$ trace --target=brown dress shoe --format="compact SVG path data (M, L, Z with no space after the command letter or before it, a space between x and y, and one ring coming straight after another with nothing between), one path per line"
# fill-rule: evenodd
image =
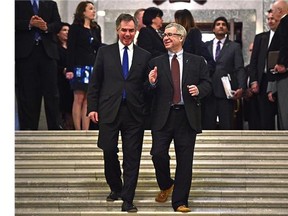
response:
M185 205L183 205L179 206L176 210L176 212L190 212L191 211L190 208Z
M172 193L174 186L173 184L171 187L165 190L161 190L158 194L155 199L155 201L160 202L166 202L168 198L168 196Z

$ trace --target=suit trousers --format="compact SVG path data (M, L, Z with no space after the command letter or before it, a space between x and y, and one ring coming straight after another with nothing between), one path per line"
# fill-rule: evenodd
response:
M288 86L288 76L284 78L276 81L277 83L277 91L278 109L279 127L280 130L288 130L288 102L287 98Z
M235 101L231 99L219 98L216 97L212 94L204 99L203 101L202 99L202 121L203 129L206 130L213 130L217 129L217 115L219 118L219 129L222 130L230 130L234 129L233 124L234 107L234 103Z
M157 182L161 190L168 189L174 182L174 190L172 196L172 207L176 210L178 206L183 205L188 205L188 201L192 178L192 170L194 149L196 137L196 132L190 127L183 105L183 108L175 110L172 107L167 122L163 128L159 130L152 130L152 136L153 140L151 152L153 162L155 169ZM175 177L174 181L171 177L170 168L170 161L169 150L172 140L174 140L174 147L176 155L176 162L177 164L175 172Z
M59 95L57 81L57 61L48 57L41 42L38 45L34 44L34 49L28 58L20 59L16 59L16 63L15 67L16 73L16 93L18 108L19 121L21 130L37 130L38 127L41 109L42 97L44 97L44 102L47 125L49 130L55 130L59 129L60 122L59 120L60 116L59 105Z
M143 122L137 122L133 117L127 105L124 102L120 107L120 109L115 121L115 122L107 124L108 123L99 124L99 140L102 142L106 142L110 146L114 146L111 148L103 149L104 158L105 176L107 183L112 191L121 192L121 196L124 201L132 202L134 198L139 172L140 162L142 150L144 130L143 127ZM119 130L121 133L122 142L123 162L123 185L122 187L121 169L120 162L118 156L119 149L118 144Z

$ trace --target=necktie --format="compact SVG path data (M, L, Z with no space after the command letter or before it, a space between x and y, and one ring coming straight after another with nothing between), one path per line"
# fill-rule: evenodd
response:
M122 63L122 70L124 79L127 79L129 68L128 54L127 50L128 48L126 45L124 48ZM124 88L123 93L123 99L126 99L126 92Z
M180 86L180 72L179 63L177 59L177 55L175 53L174 55L171 62L171 68L173 84L173 104L177 104L179 103L181 99Z
M38 15L38 6L36 0L34 0L32 5L34 14L37 15ZM34 36L34 37L37 42L40 38L40 34L37 28Z
M220 47L221 42L220 39L217 43L216 49L215 60L217 60L219 56L221 49L221 45Z

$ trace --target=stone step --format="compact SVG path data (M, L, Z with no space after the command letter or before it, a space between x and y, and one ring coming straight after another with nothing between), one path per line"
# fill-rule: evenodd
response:
M102 187L88 189L84 188L80 189L70 188L48 188L44 187L38 188L17 188L15 191L15 196L16 200L20 198L39 198L48 199L52 198L63 199L69 197L69 199L77 199L81 198L88 199L94 199L98 200L105 199L109 192L108 186ZM287 198L288 188L268 188L264 190L261 188L247 188L243 189L239 188L222 190L224 189L214 189L212 190L207 187L203 188L196 187L192 187L190 195L192 199L199 197L215 198L224 197L238 197L271 198ZM148 186L137 187L135 200L141 200L150 199L154 197L159 191L159 187L156 184Z
M288 216L288 131L204 131L197 137L194 157L192 185L189 198L189 205L193 210L186 215L214 216ZM106 197L109 191L104 175L102 151L97 146L98 131L16 131L15 136L15 216L92 216L109 215L116 216L128 214L120 211L122 201L106 202ZM166 203L157 203L154 199L159 190L155 177L155 173L150 153L152 139L150 131L145 131L144 143L139 176L134 203L139 209L138 214L130 213L128 215L142 215L149 216L158 215L169 216L181 214L173 211L170 198ZM171 172L174 176L176 163L173 142L170 150L171 160ZM118 158L123 159L121 150Z
M193 162L193 169L215 169L213 170L222 169L268 169L266 170L273 169L287 169L288 165L288 160L245 160L245 164L243 164L243 160L201 160L195 159ZM37 163L35 163L35 160L19 160L15 162L15 166L17 170L26 169L72 169L76 170L83 169L98 169L103 168L104 164L104 160L42 160L37 160ZM140 167L145 169L149 168L153 170L153 165L151 160L142 160ZM175 168L176 164L175 160L170 161L171 169Z
M121 206L122 201L108 202L106 200L84 199L75 200L66 198L61 200L55 200L47 199L41 200L38 198L34 200L32 199L23 200L19 201L15 200L15 207L18 208L26 208L26 207L38 209L43 208L59 209L59 211L88 211L104 211L108 209L114 211L118 211ZM283 208L287 210L288 200L284 198L253 198L248 197L240 198L226 197L228 198L223 197L211 199L207 199L206 197L196 199L192 198L188 200L190 208L204 208L202 207L211 208L233 208L237 209L246 208ZM154 197L149 200L135 200L134 204L135 204L140 211L147 211L151 210L156 211L163 211L163 208L167 207L168 208L172 205L170 200L164 203L158 203L154 201Z
M206 208L207 210L206 212L200 211L197 209L184 215L201 216L248 216L246 215L253 216L287 216L287 210L279 209L273 209L273 212L271 209L251 208L246 208L242 210L235 212L235 209L224 209L220 211L219 209L210 209ZM128 214L125 212L119 212L119 210L114 212L112 211L90 211L72 212L74 211L69 212L65 211L66 212L51 212L49 208L46 212L44 208L43 212L37 212L37 216L97 216L95 215L104 216L122 216ZM149 210L147 211L139 211L136 213L129 213L129 216L168 216L183 215L183 213L178 213L171 211L172 212L162 211L157 212ZM31 216L31 212L23 212L23 209L20 214L16 212L15 216Z
M255 169L225 169L217 170L209 169L203 170L193 169L193 175L196 178L247 178L279 178L288 179L288 169L275 169L271 170ZM22 170L16 170L15 175L16 178L77 178L104 178L104 168L98 169L83 169L79 170L69 169L35 169L31 170L29 169L25 170L21 169ZM145 169L144 168L140 169L141 174L139 175L142 177L151 178L155 178L155 171L153 167ZM170 172L174 175L174 170Z
M235 188L251 188L255 187L264 188L288 188L288 183L287 179L271 178L267 179L259 178L213 178L194 178L192 182L192 187L208 187L212 190L216 188L228 189ZM41 188L44 186L48 188L74 188L72 187L81 188L91 188L106 187L107 185L105 179L101 178L94 178L46 178L15 178L15 184L16 188L26 187L29 188ZM139 177L137 187L145 187L153 185L155 187L157 187L156 178L147 178Z

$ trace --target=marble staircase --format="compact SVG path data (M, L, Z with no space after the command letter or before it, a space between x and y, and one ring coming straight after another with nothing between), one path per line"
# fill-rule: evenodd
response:
M190 192L189 203L192 211L184 215L218 216L288 216L288 131L204 131L197 138L194 157L192 188ZM120 211L122 201L106 202L106 196L110 193L104 177L102 151L95 146L99 131L15 131L15 216L91 216L110 215L115 216L128 214ZM170 216L184 213L175 213L172 208L170 199L165 203L156 203L154 199L159 190L157 185L153 166L149 152L151 147L151 131L145 131L144 141L140 172L134 203L138 208L139 212L128 215L152 216L157 215ZM170 148L171 158L171 171L173 174L176 167L173 143ZM121 160L122 156L120 151L119 155Z

